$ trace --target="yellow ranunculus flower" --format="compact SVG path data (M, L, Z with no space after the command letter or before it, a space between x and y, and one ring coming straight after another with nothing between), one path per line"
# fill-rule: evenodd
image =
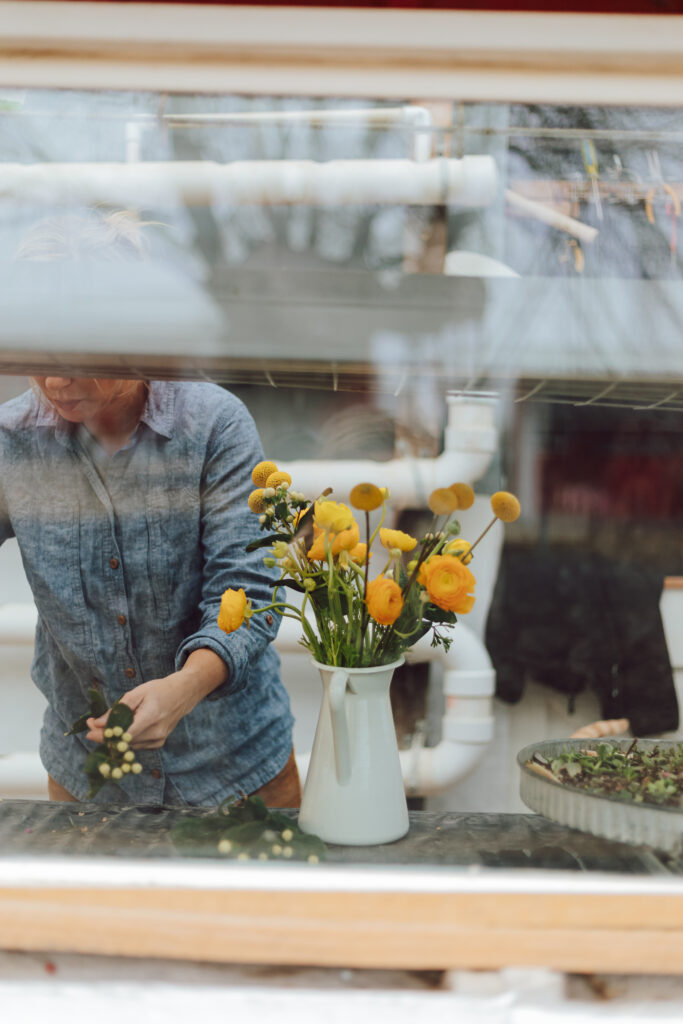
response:
M362 483L355 486L350 493L350 502L353 507L359 510L370 511L377 509L383 503L384 497L380 488L371 483Z
M379 532L381 542L384 547L390 550L397 549L403 552L408 552L413 550L417 544L417 540L403 531L386 528L381 528Z
M256 490L252 491L247 500L248 506L251 511L256 514L260 514L264 511L265 507L263 499L263 488L257 488Z
M349 557L354 563L361 564L365 562L367 545L361 542L357 544L354 548L349 551ZM369 556L372 557L372 552Z
M463 564L468 564L474 556L468 553L471 547L470 543L462 538L457 538L447 544L444 550L444 554L450 554L458 557Z
M313 543L307 553L307 558L311 561L323 561L326 557L324 540L325 536L324 532L320 532L315 538Z
M240 588L239 590L229 589L223 593L217 623L224 632L229 633L236 631L242 624L245 618L248 617L247 600L244 589Z
M469 613L476 599L470 592L475 588L476 580L470 570L454 555L435 555L422 564L418 573L418 581L426 588L430 601L439 608L460 614Z
M335 535L331 535L332 547L332 553L335 557L343 550L351 551L359 542L359 529L358 524L354 521L349 528L339 532Z
M519 501L516 496L508 492L500 491L494 494L490 500L492 511L497 518L504 522L513 522L518 518L521 512L521 506Z
M473 505L475 497L474 492L471 486L465 483L454 483L447 488L454 493L458 502L457 508L461 510L467 510Z
M436 515L448 515L454 511L458 506L458 500L456 496L450 488L438 488L431 492L428 499L428 505L431 511Z
M366 594L366 603L370 616L381 625L392 625L399 616L403 607L403 599L399 585L394 580L380 576L368 583Z
M285 471L276 470L267 477L266 482L266 487L271 487L276 488L284 484L291 485L292 479L289 473Z
M267 460L258 463L253 469L251 474L253 483L258 487L264 487L268 478L272 473L276 472L278 467L274 462Z
M336 533L349 528L352 524L354 520L352 511L346 504L329 501L316 501L315 508L314 518L316 525L327 532L332 532Z

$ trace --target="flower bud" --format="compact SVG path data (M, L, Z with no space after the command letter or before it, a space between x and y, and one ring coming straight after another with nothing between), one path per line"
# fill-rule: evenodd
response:
M112 733L114 737L121 737L124 731L120 726L116 726L112 728Z
M132 739L132 735L128 732L124 732L121 737L122 740L128 743L130 743Z
M275 489L272 487L267 487L263 490L262 497L265 498L271 498L275 496Z
M227 839L221 839L218 844L218 852L225 854L230 852L232 849L232 842Z
M129 749L124 754L124 762L131 762L135 760L135 755L133 751Z
M307 858L308 863L315 864L319 863L319 857L315 854L310 854Z
M303 580L303 585L304 589L310 592L316 589L316 582L312 577L308 577Z
M292 857L294 851L291 846L285 846L282 851L282 856L288 859Z
M116 745L116 750L122 753L128 750L129 745L126 741L120 740Z
M110 728L105 728L104 733L104 737L108 739L113 737L114 734L112 729Z
M121 769L124 774L128 774L131 770L131 766L129 762L125 762L121 764Z
M281 838L286 842L290 842L293 837L293 831L287 828L281 834Z
M275 856L279 856L283 851L283 847L279 844L276 843L271 847L271 851Z
M267 518L264 512L258 516L258 521L260 525L264 525L266 523L267 519Z
M111 771L111 767L107 762L103 762L99 764L98 769L101 775L106 778L110 775Z
M123 773L121 769L116 767L111 770L111 777L118 780L118 779L122 778Z
M277 564L277 560L272 557L268 556L263 559L264 565L268 568L274 568Z
M134 762L131 766L131 770L133 774L140 774L143 770L141 762Z

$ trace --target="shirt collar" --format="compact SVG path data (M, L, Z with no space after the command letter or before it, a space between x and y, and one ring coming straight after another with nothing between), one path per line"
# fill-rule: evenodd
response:
M149 381L147 400L140 420L157 433L169 440L173 435L173 418L175 394L172 384L167 381ZM40 400L37 415L37 425L54 427L56 438L64 441L73 434L73 425L64 420L46 401Z
M175 391L170 381L149 381L148 386L148 394L146 403L140 420L157 433L169 439L173 437L173 419L175 395Z

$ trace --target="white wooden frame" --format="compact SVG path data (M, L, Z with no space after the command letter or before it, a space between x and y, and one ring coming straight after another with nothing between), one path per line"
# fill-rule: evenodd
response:
M219 864L208 861L122 863L117 860L0 859L0 947L29 950L58 950L221 961L415 968L490 968L527 964L572 971L676 973L683 971L683 879L518 871L451 871L446 868L361 868ZM122 89L279 95L341 96L594 104L683 105L683 20L675 17L514 14L325 9L210 7L199 5L0 2L0 88Z
M15 2L0 2L0 86L128 89L280 95L447 98L460 100L655 105L683 104L683 27L678 16L637 16L269 7L150 3Z

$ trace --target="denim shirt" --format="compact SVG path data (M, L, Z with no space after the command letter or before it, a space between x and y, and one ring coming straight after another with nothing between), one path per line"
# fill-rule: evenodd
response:
M272 779L285 765L292 746L292 715L279 672L279 658L272 645L280 619L273 613L256 615L233 634L225 634L216 623L223 590L243 587L255 607L271 603L275 576L264 567L261 549L247 555L245 545L259 535L257 518L247 507L252 467L264 457L252 418L238 398L211 383L151 382L141 422L127 445L110 457L93 441L83 444L84 428L67 423L30 391L0 407L0 542L15 536L39 614L31 676L48 701L41 733L40 755L47 772L77 798L84 799L89 788L83 769L85 756L95 745L81 735L64 736L75 719L89 709L88 688L96 686L110 705L140 683L165 676L180 668L191 651L209 647L225 661L229 679L181 719L160 750L136 752L144 771L105 784L96 799L111 803L212 805L233 794L250 793Z

